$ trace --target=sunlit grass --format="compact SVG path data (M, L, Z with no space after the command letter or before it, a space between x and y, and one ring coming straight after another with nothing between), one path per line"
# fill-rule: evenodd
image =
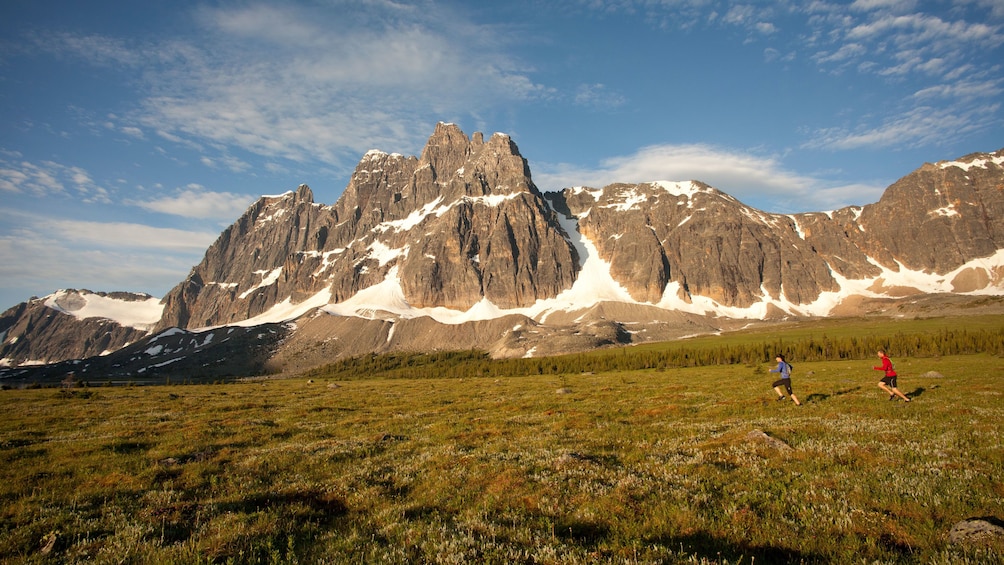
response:
M952 523L974 516L1004 517L1004 451L999 422L1004 421L1004 360L977 355L928 359L893 358L912 403L890 402L875 385L879 377L869 361L797 363L793 386L805 405L775 402L766 365L507 378L355 380L336 383L298 379L241 384L2 391L0 395L0 554L5 562L266 563L563 563L1000 562L1002 546L958 546L947 541ZM755 429L785 444L768 444Z

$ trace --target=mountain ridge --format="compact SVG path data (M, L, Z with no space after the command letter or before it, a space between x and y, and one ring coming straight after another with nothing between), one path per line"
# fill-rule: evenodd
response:
M126 331L99 352L95 346L79 347L26 347L49 299L20 304L0 316L2 363L12 367L97 355L176 327L191 331L295 322L272 355L289 363L310 334L330 357L411 348L478 347L499 356L537 355L721 331L748 321L860 313L860 304L934 294L1004 295L1004 150L922 165L890 186L876 203L825 212L775 214L757 210L700 181L624 183L540 193L516 144L505 134L466 136L456 125L440 123L418 158L372 150L362 157L341 197L331 206L316 203L307 184L278 196L263 196L219 236L190 274L161 300L161 316L138 335ZM70 316L59 333L85 341L103 330L73 324L90 319ZM91 295L83 290L72 299L86 305Z

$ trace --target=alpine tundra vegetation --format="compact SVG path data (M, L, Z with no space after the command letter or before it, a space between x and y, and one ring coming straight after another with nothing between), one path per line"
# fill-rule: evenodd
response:
M963 333L958 319L810 324L776 333L748 332L553 358L494 360L476 352L362 357L296 377L245 380L237 383L106 387L68 381L59 386L0 392L0 471L6 479L0 487L0 558L3 562L312 563L996 563L1004 559L1004 538L994 532L1004 516L1004 449L1001 435L1004 338L999 316L971 316ZM914 402L889 403L875 393L874 344L894 351L902 389ZM804 406L774 402L770 355L788 350ZM724 365L712 359L757 351L761 357ZM984 529L964 529L958 524L986 524Z

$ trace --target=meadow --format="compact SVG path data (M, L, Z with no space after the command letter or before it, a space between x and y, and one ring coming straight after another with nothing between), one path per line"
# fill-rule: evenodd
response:
M804 405L775 401L771 356L755 362L511 376L440 376L402 372L325 379L324 373L226 384L52 388L0 391L0 561L7 563L994 563L1004 561L1002 543L954 544L947 537L952 524L970 517L1004 518L1004 361L998 352L904 357L889 348L911 403L891 402L877 387L876 357L811 361L791 357L795 392ZM921 336L944 329L908 325ZM637 352L617 350L590 355L633 355Z

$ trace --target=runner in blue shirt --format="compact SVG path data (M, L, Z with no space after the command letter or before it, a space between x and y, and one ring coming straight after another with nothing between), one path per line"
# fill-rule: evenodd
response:
M790 374L791 370L791 366L785 360L783 355L778 354L776 358L778 365L776 369L771 369L770 372L775 372L780 374L780 379L774 382L772 386L779 396L777 400L780 401L785 399L785 395L782 391L782 386L793 401L798 406L802 405L792 391Z

